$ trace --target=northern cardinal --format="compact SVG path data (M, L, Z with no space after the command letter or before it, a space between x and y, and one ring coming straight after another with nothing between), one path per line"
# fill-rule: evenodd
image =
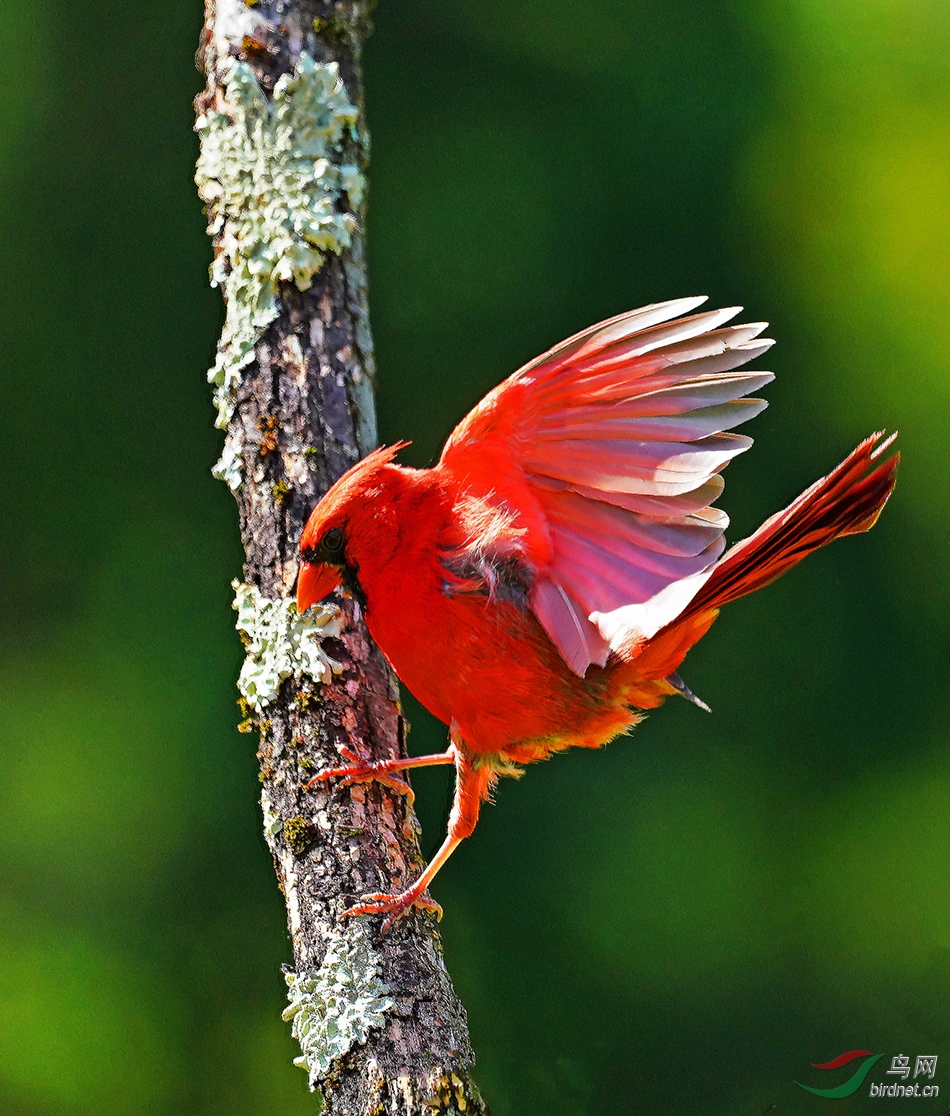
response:
M340 777L348 783L376 778L409 790L395 772L416 766L454 763L457 784L445 842L418 880L399 894L367 895L346 914L386 914L383 930L414 905L436 909L425 890L461 840L471 833L495 779L571 746L598 747L637 724L640 714L678 693L702 706L676 673L687 651L709 628L722 605L768 584L812 551L839 537L871 528L894 486L898 454L879 460L893 439L876 434L862 442L839 466L724 554L727 514L712 506L722 491L721 469L752 440L726 431L757 415L767 403L746 396L774 379L769 372L732 371L770 348L763 323L723 327L739 308L688 315L706 300L691 297L648 306L589 327L524 366L490 392L451 433L436 467L420 470L393 463L402 444L378 449L350 469L316 505L301 537L297 606L301 612L342 584L362 603L369 631L399 676L427 709L450 727L446 753L366 764L349 752L347 765L323 772L312 783Z

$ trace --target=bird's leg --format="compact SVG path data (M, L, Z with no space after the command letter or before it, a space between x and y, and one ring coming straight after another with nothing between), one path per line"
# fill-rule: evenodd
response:
M446 752L419 757L411 757L364 763L352 749L344 745L339 748L344 757L350 761L349 765L330 769L317 775L306 784L308 789L334 778L341 778L343 787L359 782L377 781L410 798L414 797L410 785L404 780L393 776L392 772L418 767L456 763L456 749L454 744L450 744Z
M415 883L399 894L379 893L365 895L360 903L345 911L344 915L387 914L379 933L385 933L394 923L414 906L435 911L441 919L441 907L425 894L428 886L462 840L471 834L476 825L482 800L486 797L494 775L487 763L477 768L468 756L452 745L449 750L454 752L456 771L456 784L453 805L449 820L447 836L437 853Z

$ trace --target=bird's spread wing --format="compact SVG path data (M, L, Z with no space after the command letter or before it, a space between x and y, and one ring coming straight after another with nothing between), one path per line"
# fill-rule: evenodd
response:
M444 448L439 467L450 471L466 490L514 515L522 535L524 557L532 573L527 602L571 669L581 676L593 662L603 666L611 650L654 635L684 609L706 580L724 547L725 513L711 506L723 488L720 469L752 443L750 438L726 432L762 411L765 400L743 398L772 380L772 373L732 371L767 350L773 341L759 338L764 323L722 327L739 312L738 308L693 314L704 298L689 298L653 305L618 316L577 334L517 371L495 389L457 426Z

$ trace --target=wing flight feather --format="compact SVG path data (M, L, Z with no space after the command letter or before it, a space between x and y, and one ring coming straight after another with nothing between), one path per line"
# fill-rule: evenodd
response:
M498 385L459 425L447 441L440 463L471 493L492 504L503 505L524 534L524 559L530 570L529 605L571 669L582 676L591 664L604 665L611 650L652 636L680 613L701 588L723 550L728 516L711 505L722 491L721 469L752 444L750 438L729 432L764 409L765 400L746 397L772 380L771 373L734 370L765 352L773 342L760 336L765 323L726 326L739 308L691 314L705 299L691 298L648 306L598 324L557 345Z

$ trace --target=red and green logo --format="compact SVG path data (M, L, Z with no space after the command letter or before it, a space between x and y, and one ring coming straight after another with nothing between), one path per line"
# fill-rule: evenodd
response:
M848 1097L855 1093L864 1081L872 1067L886 1055L882 1054L875 1055L865 1050L853 1050L841 1054L829 1062L818 1064L812 1064L812 1068L826 1071L835 1070L851 1063L860 1058L864 1059L847 1080L835 1087L826 1089L815 1088L796 1081L795 1084L807 1091L821 1097L834 1099Z

